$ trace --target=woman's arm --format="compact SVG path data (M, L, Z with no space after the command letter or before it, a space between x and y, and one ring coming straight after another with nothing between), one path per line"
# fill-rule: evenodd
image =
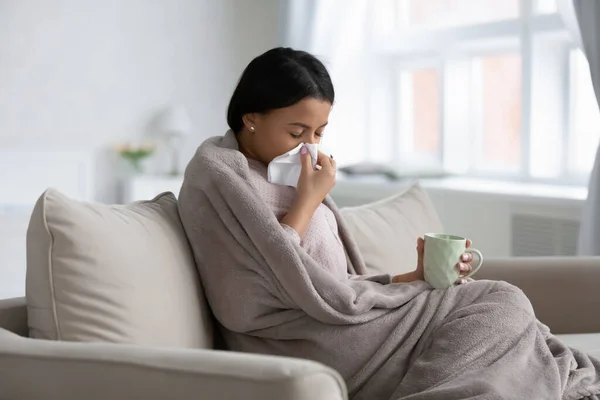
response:
M318 207L319 203L315 204L315 202L308 199L304 199L298 196L295 202L283 219L279 222L288 226L296 231L300 237L302 237L307 228L312 217Z
M319 152L317 164L321 166L321 170L315 170L312 165L312 158L305 146L301 150L302 171L298 182L296 199L294 204L283 219L279 222L292 228L301 236L304 234L316 210L335 183L335 162L330 158Z
M397 275L392 278L392 283L408 283L413 282L417 280L423 280L423 278L419 276L418 277L417 271L413 271L408 273Z

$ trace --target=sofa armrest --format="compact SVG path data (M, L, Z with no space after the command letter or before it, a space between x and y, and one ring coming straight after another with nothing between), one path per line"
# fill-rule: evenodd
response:
M24 297L19 298L0 299L0 327L21 336L28 336L27 313L26 301Z
M288 399L294 400L315 399L346 400L347 396L345 384L337 372L318 363L299 359L209 350L161 348L119 344L59 342L24 338L0 328L0 386L3 398L26 399L60 399L64 400L95 399L225 399L263 400Z
M477 273L477 279L503 280L518 287L529 297L539 320L549 326L553 333L560 334L573 333L595 333L600 332L600 317L598 313L600 309L600 257L532 257L524 258L486 259L483 268Z

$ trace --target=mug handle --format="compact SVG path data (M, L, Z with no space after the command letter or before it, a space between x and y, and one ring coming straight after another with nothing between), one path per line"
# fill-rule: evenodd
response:
M473 253L477 255L479 259L479 261L476 267L472 269L472 270L469 274L461 276L461 278L468 278L475 274L481 267L483 263L483 258L482 254L479 250L472 248L467 248L464 253Z

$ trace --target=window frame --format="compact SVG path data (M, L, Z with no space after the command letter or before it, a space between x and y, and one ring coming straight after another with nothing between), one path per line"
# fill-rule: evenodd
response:
M520 15L516 18L461 26L426 29L397 30L382 34L375 33L373 14L369 18L371 36L368 42L368 50L371 57L383 69L387 68L393 73L372 75L370 83L397 88L399 71L408 71L420 68L437 68L439 73L440 125L440 141L439 162L436 166L429 163L416 164L400 159L400 134L392 134L392 164L405 169L432 169L441 172L458 173L462 175L475 178L558 184L580 186L585 184L588 175L572 173L569 169L569 137L570 117L569 50L576 48L568 36L567 30L559 13L538 14L533 11L537 0L520 0ZM466 157L473 151L472 144L463 138L460 145L452 144L458 139L451 136L448 127L448 100L446 96L450 64L481 56L505 54L517 51L521 57L521 99L520 162L516 171L499 171L472 168L453 164L452 159L458 151L464 151ZM532 91L534 79L539 79L533 76L534 39L547 34L557 34L566 54L560 66L562 97L558 99L563 121L560 134L561 161L558 175L554 177L533 176L531 148L532 144ZM398 129L398 116L387 115L388 126ZM397 93L392 96L394 104L387 110L399 110L399 97ZM377 160L377 155L371 153L371 159ZM415 157L423 154L418 152Z

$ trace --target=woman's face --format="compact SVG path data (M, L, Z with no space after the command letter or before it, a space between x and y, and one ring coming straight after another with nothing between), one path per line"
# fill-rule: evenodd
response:
M296 147L301 143L319 144L327 123L332 105L327 101L319 100L312 98L306 98L295 104L286 108L276 109L264 114L255 113L243 115L244 126L240 143L241 150L250 156L267 165L276 157L285 153Z

